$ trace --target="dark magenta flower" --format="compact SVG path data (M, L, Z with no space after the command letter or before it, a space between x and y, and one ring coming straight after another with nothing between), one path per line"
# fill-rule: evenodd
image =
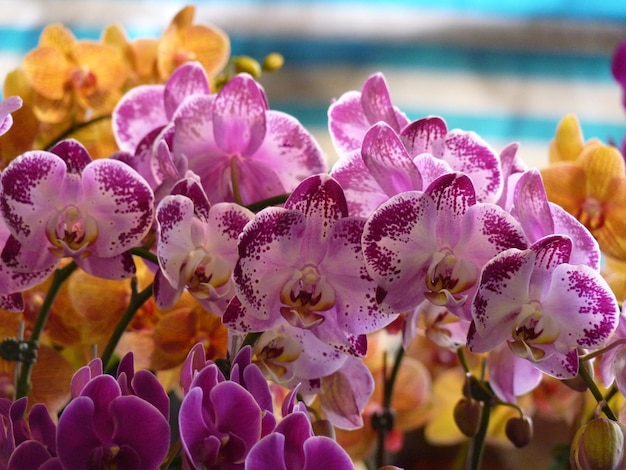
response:
M352 470L354 466L348 454L333 440L327 437L314 435L307 414L297 411L286 416L277 426L274 432L261 439L251 450L246 461L245 470Z
M160 384L149 371L142 370L135 373L132 366L132 355L127 355L120 364L117 380L109 375L103 375L99 358L78 371L72 382L73 395L78 393L68 405L60 417L57 432L57 451L59 459L65 468L120 468L138 470L157 469L167 454L170 442L169 411L169 400Z

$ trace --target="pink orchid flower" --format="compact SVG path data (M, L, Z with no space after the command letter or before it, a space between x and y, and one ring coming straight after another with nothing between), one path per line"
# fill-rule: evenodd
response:
M172 194L164 198L157 208L157 252L160 268L157 273L154 291L157 304L162 308L168 308L176 303L184 289L188 290L206 310L220 316L235 293L231 276L237 260L237 239L244 227L255 215L246 208L233 203L220 203L211 205L197 179L184 179L172 189Z
M295 327L309 330L324 342L348 354L363 356L366 351L366 334L381 328L395 319L395 315L387 315L378 308L375 298L376 285L367 273L361 250L361 238L364 222L361 218L348 217L347 205L341 188L336 181L327 175L317 175L306 179L297 187L283 207L271 207L260 212L244 229L239 242L239 258L234 273L237 297L228 307L223 320L228 327L240 332L265 331L285 323Z
M477 203L473 184L469 177L460 173L450 173L437 178L424 192L412 191L401 193L380 206L366 222L363 237L363 251L369 272L378 284L376 298L384 310L393 313L412 312L425 298L436 305L447 308L456 315L466 320L470 319L471 300L477 287L481 269L493 256L510 247L523 248L527 246L526 239L519 225L512 216L495 204Z
M83 146L76 141L68 140L58 144L50 151L30 151L14 159L0 177L2 214L11 234L2 253L3 262L17 271L26 272L44 271L56 267L61 258L70 257L83 269L93 275L111 279L128 278L136 272L130 249L139 245L152 226L154 194L143 178L124 163L109 159L92 160Z
M189 169L199 176L211 203L222 202L237 202L246 205L293 191L302 180L312 174L326 171L326 162L317 143L308 131L293 117L281 112L269 109L264 89L248 74L241 74L231 79L217 95L197 95L185 101L177 111L174 121L175 127L172 148L174 162L185 158Z
M535 367L547 374L560 379L576 377L578 370L578 349L595 349L602 346L617 326L619 317L617 302L608 285L598 272L585 265L574 265L569 263L572 246L571 238L560 235L552 235L541 239L526 249L509 249L497 255L484 267L479 286L472 305L472 321L468 335L468 348L474 352L488 352L506 342L515 354L532 362Z

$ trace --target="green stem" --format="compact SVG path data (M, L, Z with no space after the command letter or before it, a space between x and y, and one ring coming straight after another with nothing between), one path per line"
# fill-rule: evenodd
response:
M480 468L489 424L491 409L492 407L490 401L484 401L481 416L480 425L477 433L472 440L469 450L468 460L467 461L468 469L473 470L477 470Z
M617 418L608 405L605 400L605 399L600 391L597 386L586 367L582 364L582 360L580 360L579 369L579 373L588 387L590 391L596 400L598 404L602 404L602 409L605 415L610 419L617 422Z
M82 129L90 126L101 121L111 118L111 115L104 115L85 122L77 125L73 125L56 137L49 143L42 146L42 148L48 150L61 141L66 139L70 137L75 133Z
M77 267L76 263L72 262L62 268L56 269L53 275L51 286L50 286L31 332L30 341L37 350L39 345L39 340L43 332L50 314L51 307L63 284ZM21 372L18 380L16 384L16 391L15 395L17 399L28 395L31 388L30 378L34 362L24 362L21 367Z
M109 340L101 358L105 370L108 370L116 347L122 335L126 330L128 326L131 322L139 308L152 296L152 289L153 285L151 284L139 293L137 290L137 278L131 278L131 298L129 304L126 309Z
M158 261L158 257L153 253L147 249L146 248L134 247L136 248L131 248L131 254L132 254L141 258L157 265L159 264Z
M259 201L246 206L244 206L253 212L257 212L267 207L273 206L284 203L288 198L291 194L282 194L275 196Z

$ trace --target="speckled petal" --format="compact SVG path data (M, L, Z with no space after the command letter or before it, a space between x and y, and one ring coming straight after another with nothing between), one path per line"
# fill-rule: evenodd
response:
M210 92L207 76L202 65L198 62L187 62L179 67L169 78L166 83L163 92L163 97L165 112L168 119L172 118L179 105L189 96L196 94L203 94L208 95Z

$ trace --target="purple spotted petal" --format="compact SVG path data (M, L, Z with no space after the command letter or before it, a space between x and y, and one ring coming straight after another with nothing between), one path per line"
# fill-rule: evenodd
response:
M473 300L472 311L473 322L468 337L468 345L471 351L484 352L490 351L510 337L520 306L529 302L530 279L534 268L534 253L530 250L524 250L510 249L499 254L486 264L483 269L479 288Z
M168 119L172 118L179 105L189 96L196 94L208 95L210 93L208 81L205 70L199 62L187 62L179 67L168 79L163 90L163 97L165 112Z
M401 132L401 138L410 155L417 156L425 153L430 154L434 154L434 149L446 135L448 131L447 126L443 118L432 116L414 121L407 125Z
M106 279L116 280L129 278L136 274L136 268L132 254L128 251L119 255L105 258L103 257L90 256L83 258L78 257L75 261L80 268L92 275Z
M380 122L370 128L365 135L362 146L362 157L368 169L383 190L390 197L404 191L415 190L422 190L422 178L413 161L406 150L396 132L387 124Z
M361 148L361 144L366 131L371 125L364 113L361 102L361 92L350 91L345 93L338 99L331 104L328 111L329 131L334 146L340 156Z
M89 214L99 222L98 237L92 246L94 255L106 258L117 255L139 244L152 226L154 196L150 187L136 172L126 165L118 161L101 159L93 162L83 171L83 182L84 200L90 203Z
M464 173L470 176L475 187L477 201L484 202L496 202L501 194L503 182L498 155L490 148L488 144L475 133L457 130L453 130L448 133L443 141L434 147L433 155L447 161L454 170Z
M327 220L335 220L348 215L347 204L342 189L336 181L327 175L315 175L308 178L299 185L297 189L293 191L284 206L287 209L296 210L302 212L307 219L311 218Z
M347 201L348 211L351 216L367 217L381 204L386 201L389 197L365 165L360 150L355 150L345 155L334 164L330 174L341 186Z
M23 102L21 98L17 96L11 96L1 101L0 102L0 136L7 132L13 124L13 119L11 113L21 108Z
M377 209L367 221L364 230L362 240L363 251L368 271L379 286L376 296L378 302L389 307L394 314L412 310L423 300L423 290L419 287L424 285L425 274L433 253L438 250L437 242L433 236L437 213L435 204L429 195L415 191L402 193L392 198Z
M467 175L460 173L449 173L438 178L426 188L425 193L431 196L436 207L437 213L437 217L434 235L440 240L444 240L454 246L461 235L459 228L460 221L470 207L476 204L476 197L473 184Z
M376 284L368 274L367 269L363 262L363 255L361 249L361 238L365 221L361 219L343 218L334 225L326 258L320 266L320 271L325 273L327 281L332 284L336 295L336 310L337 320L342 330L356 335L369 333L381 329L392 321L395 317L381 311L376 301Z
M553 203L549 203L552 219L553 219L556 233L569 235L572 241L572 251L570 257L570 264L584 264L597 271L600 269L600 249L597 241L591 234L588 229L581 224L577 219L567 212L561 207Z
M305 127L295 118L287 114L269 109L266 113L267 125L267 132L263 141L254 153L249 154L250 158L261 163L275 171L279 176L281 183L287 192L291 192L302 180L311 175L327 171L327 163L319 145Z
M608 285L599 273L584 265L575 266L568 264L562 264L553 269L551 288L546 297L542 299L543 310L551 315L561 326L560 337L566 346L593 349L601 347L615 329L619 320L619 314L617 302Z
M122 396L113 401L109 407L109 411L115 423L115 429L111 437L112 442L121 447L128 446L137 454L140 460L139 468L147 470L157 468L163 461L168 453L170 440L170 428L167 420L162 413L149 403L136 396Z
M0 308L13 312L22 312L24 309L24 303L23 294L19 293L10 294L0 295Z
M448 163L429 154L424 153L417 156L413 160L416 167L422 178L422 184L424 188L431 184L435 180L441 176L448 173L454 172Z
M255 327L260 327L259 331L272 328L282 322L280 311L281 304L278 294L297 268L296 264L300 257L301 245L300 241L305 229L305 217L301 212L272 207L262 211L246 227L239 241L239 260L233 274L237 288L237 294L242 303L249 311L250 318L246 320L246 324L258 320L262 323L254 323Z
M223 152L232 155L251 155L257 150L265 138L266 128L266 121L265 114L267 107L267 101L262 89L250 75L241 74L230 80L218 94L215 100L213 110L213 117L214 133L217 144Z
M537 170L530 170L522 174L515 187L513 201L516 216L521 223L524 230L531 242L533 242L543 237L554 233L554 225L547 197L540 174Z
M384 76L380 73L376 73L368 78L363 86L361 96L361 103L364 114L370 124L374 124L379 121L386 122L394 131L399 132L409 121L397 112L393 105Z
M62 159L53 153L42 151L30 151L13 160L3 172L0 178L2 189L1 199L2 203L2 214L9 229L14 236L27 245L40 247L47 246L46 224L50 218L56 216L57 208L64 206L64 191L70 191L75 190L76 184L66 184L66 166Z
M68 139L60 142L51 148L50 151L63 159L67 166L67 172L70 173L80 175L86 166L92 161L91 157L85 147L79 142L72 139Z
M174 117L175 130L173 145L174 158L188 157L190 168L196 168L204 160L212 156L217 152L221 153L215 141L213 130L213 111L215 95L194 95L186 100L178 109ZM202 175L201 171L194 170L198 175Z
M167 124L168 120L163 101L164 85L143 85L131 89L124 96L117 105L112 114L112 125L115 138L120 150L133 154L141 140L150 132Z
M181 270L189 252L195 248L190 237L191 229L194 218L194 205L190 199L181 195L175 195L164 198L158 206L156 216L158 224L158 238L157 253L162 276L177 290L186 281L181 278Z

